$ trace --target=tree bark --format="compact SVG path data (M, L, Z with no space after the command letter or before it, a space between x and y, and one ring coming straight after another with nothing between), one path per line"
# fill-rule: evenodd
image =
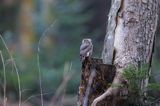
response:
M115 74L115 67L111 65L109 65L103 64L102 59L99 59L87 57L83 62L82 64L82 68L81 83L79 89L78 102L78 106L90 106L94 99L98 97L100 95L104 93L105 91L109 86L112 82ZM106 99L102 101L101 102L98 106L105 106L106 102ZM109 106L109 103L108 104Z
M133 65L134 67L138 68L139 64L149 64L149 66L146 73L146 77L147 79L145 79L140 83L142 88L146 87L148 83L148 78L150 73L151 64L154 44L155 40L155 34L157 26L158 15L157 14L157 4L158 6L157 0L113 0L111 9L109 14L108 23L108 28L106 36L104 42L104 48L102 54L103 63L106 64L112 64L112 70L114 66L115 68L116 69L111 71L111 69L107 68L101 69L104 71L98 71L100 73L102 73L100 78L105 74L106 75L114 75L113 82L112 80L112 85L117 84L124 84L128 81L122 76L124 69L128 67L129 65ZM121 91L120 87L114 88L111 86L109 86L108 82L106 82L107 88L106 86L104 90L97 91L99 92L103 92L95 96L91 100L90 96L91 97L96 94L90 90L87 98L87 104L83 103L86 97L86 92L88 87L83 87L83 85L87 86L89 82L89 75L90 77L93 70L91 70L92 68L85 70L82 68L82 79L79 92L80 96L79 95L79 100L81 99L80 104L82 106L95 106L123 106L124 104L122 99L120 98L114 98L119 96L119 95ZM94 81L98 76L96 72L95 77L91 78L93 79L92 83L90 87L92 90L94 83ZM110 101L109 101L108 97L114 97L111 101ZM97 82L98 83L103 82L101 78ZM87 67L88 65L83 63L83 67ZM97 68L95 66L94 68L97 72ZM85 84L83 83L84 79L86 81ZM113 71L113 73L109 74L110 70L111 72ZM88 77L84 76L87 73ZM98 65L98 67L102 67L99 64ZM90 66L91 68L92 64L88 66ZM101 105L101 103L105 104ZM83 89L82 91L81 86ZM108 105L109 102L110 104Z

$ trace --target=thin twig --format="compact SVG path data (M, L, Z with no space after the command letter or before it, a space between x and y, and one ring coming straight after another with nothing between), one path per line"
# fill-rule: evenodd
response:
M58 87L54 96L53 99L52 104L51 102L50 106L56 106L54 105L58 102L57 99L60 98L61 94L63 98L66 88L66 87L69 81L72 77L74 74L74 73L69 74L69 73L72 68L72 62L71 62L69 67L70 68L66 69L67 65L64 66L64 69L63 80L59 87ZM61 104L63 104L62 102Z
M44 106L43 98L43 94L42 83L41 73L39 59L39 54L37 54L37 62L38 68L39 80L40 91L41 99L41 105Z
M41 100L41 105L44 106L43 95L42 83L42 79L40 65L40 61L39 60L41 59L39 59L40 45L41 41L46 34L54 25L56 21L54 21L44 32L40 38L39 42L38 43L37 59L37 63L39 76L39 84L40 88Z
M91 72L87 86L87 88L85 94L83 105L83 106L87 106L88 102L89 93L90 93L91 86L93 82L93 79L96 75L96 70L94 69L92 69Z
M40 95L42 94L35 94L37 95L33 95L29 97L25 100L24 100L23 104L24 104L29 100L32 98L39 96L42 96ZM53 90L52 92L44 93L42 95L46 95L53 93Z
M18 86L19 94L19 106L21 106L21 87L20 78L17 66L8 48L2 36L0 34L0 37L4 45L7 50L7 52L8 52L11 59L13 63L13 65L15 68L16 73L18 82Z
M0 56L2 61L3 67L4 72L3 70L4 74L3 72L4 79L4 83L3 90L4 93L3 98L4 98L3 102L3 106L6 106L6 99L7 101L6 94L6 70L3 56L1 50L0 52Z

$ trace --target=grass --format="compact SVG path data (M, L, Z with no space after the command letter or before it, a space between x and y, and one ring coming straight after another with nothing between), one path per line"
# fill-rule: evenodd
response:
M37 60L35 61L37 61L38 75L39 79L38 77L39 82L40 94L36 94L29 97L25 100L22 103L22 93L25 91L23 90L22 89L20 75L18 70L17 65L11 53L8 48L6 43L1 34L0 37L1 41L2 39L2 45L3 43L4 47L6 50L9 56L9 59L8 60L10 60L12 64L12 68L15 70L18 86L18 106L22 106L24 104L29 100L34 97L39 96L40 96L41 104L41 106L44 106L44 97L42 96L53 93L53 91L51 92L45 93L43 92L42 83L42 74L40 64L40 57L39 55L40 51L40 47L41 41L45 36L47 32L52 28L56 21L54 21L44 32L40 38L38 44L37 51L37 55L36 55ZM72 63L68 65L70 67L66 68L68 69L64 68L64 73L63 80L59 87L58 86L56 93L55 91L57 97L64 95L65 90L63 89L62 91L62 88L66 88L68 81L72 78L70 77L74 74L69 74L68 71L70 71L72 67ZM6 61L5 59L2 51L0 51L0 57L2 62L3 68L3 77L4 75L3 84L4 82L3 87L3 106L6 106L7 100L6 92L7 80L6 69L7 59ZM68 70L67 72L65 71ZM64 87L61 87L62 86Z
M6 106L6 100L7 102L6 93L6 70L3 56L1 50L0 52L0 56L2 61L3 67L3 74L4 78L3 91L4 92L3 96L4 94L3 98L4 98L3 102L3 106Z
M21 85L20 78L17 66L13 58L13 57L10 52L6 44L6 43L1 35L0 36L0 40L1 38L2 42L6 49L9 55L11 60L16 72L18 84L19 96L19 106L21 106L21 94L22 96L21 91ZM2 53L1 52L1 57L3 61L2 60L3 64L4 76L6 82L5 68L5 64L4 66L5 63L4 62ZM4 106L6 102L6 97L4 97ZM7 82L3 83L6 84L6 83ZM5 89L6 89L6 87L4 87ZM5 91L7 90L4 90L4 92ZM6 85L5 84L5 86L6 86ZM4 94L4 96L5 96L5 95Z
M47 32L49 32L52 27L53 27L56 22L55 20L49 27L45 30L40 38L40 39L38 43L37 57L38 74L39 74L39 85L40 89L41 101L41 106L44 106L43 95L42 83L42 79L40 65L40 59L39 55L40 49L41 40L45 37Z

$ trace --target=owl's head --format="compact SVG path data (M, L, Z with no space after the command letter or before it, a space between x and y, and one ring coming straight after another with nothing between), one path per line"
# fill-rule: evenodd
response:
M92 43L92 40L88 38L86 38L82 40L82 44L83 43L89 44Z

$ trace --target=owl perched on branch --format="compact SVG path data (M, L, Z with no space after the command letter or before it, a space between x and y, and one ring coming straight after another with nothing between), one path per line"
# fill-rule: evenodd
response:
M92 40L87 38L88 39L84 39L83 38L82 43L80 47L80 60L83 62L85 59L85 57L90 57L91 56L93 51L93 47Z

